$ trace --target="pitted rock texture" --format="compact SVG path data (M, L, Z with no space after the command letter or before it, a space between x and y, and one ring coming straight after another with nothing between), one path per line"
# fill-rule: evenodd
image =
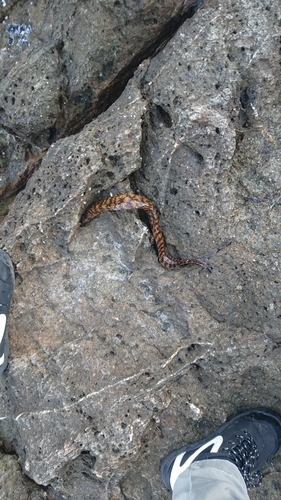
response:
M202 4L203 0L187 0L183 2L146 0L141 2L104 0L70 1L52 0L47 3L43 0L33 2L21 0L13 3L9 0L0 5L1 64L0 69L0 128L0 134L13 133L15 145L8 141L3 144L0 137L1 156L0 171L0 194L7 196L21 187L22 183L36 167L36 162L41 159L49 145L58 139L78 131L115 101L140 63L157 52L163 43L172 36L178 26ZM18 179L14 178L15 166L18 173Z
M0 426L4 452L15 452L24 473L43 488L38 492L51 500L66 498L125 500L171 499L159 476L160 459L173 449L208 436L227 419L248 408L267 405L281 414L280 395L280 186L280 31L281 9L278 1L212 0L186 21L158 55L144 62L114 104L77 133L54 142L15 201L0 228L0 245L10 253L16 268L17 282L9 321L10 363L0 382L2 398ZM106 196L137 189L155 203L161 215L160 221L171 253L203 259L214 269L212 275L195 266L167 271L158 264L152 238L142 215L132 212L104 213L84 227L78 226L83 211L93 202ZM281 481L280 454L266 467L263 486L249 492L250 500L279 499Z

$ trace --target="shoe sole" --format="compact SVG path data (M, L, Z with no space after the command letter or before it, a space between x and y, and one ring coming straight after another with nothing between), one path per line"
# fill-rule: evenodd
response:
M173 451L164 458L161 463L160 470L161 476L164 483L167 489L171 491L170 479L172 467L171 467L173 463L177 456L183 453L187 452L191 454L194 453L199 448L205 445L216 437L221 434L231 425L237 420L250 415L257 412L262 413L266 417L274 418L281 428L281 416L275 412L267 408L261 407L241 413L224 424L212 434L205 439L189 445L183 447ZM274 453L268 457L269 461L274 454Z
M8 342L7 324L7 320L10 308L12 296L14 291L15 280L13 264L8 254L2 250L0 250L0 266L4 264L7 268L4 273L5 277L7 273L7 279L3 279L0 275L0 288L1 286L1 282L6 285L10 286L10 290L8 292L8 304L2 304L0 295L0 314L6 315L6 324L4 332L3 337L0 344L0 375L6 369L8 362L9 347Z

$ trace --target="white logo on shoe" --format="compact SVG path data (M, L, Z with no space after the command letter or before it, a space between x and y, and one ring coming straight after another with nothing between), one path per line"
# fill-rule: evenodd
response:
M179 475L183 473L191 464L197 457L199 455L206 449L213 445L209 453L217 453L220 448L223 442L223 437L219 435L214 438L203 445L194 452L186 461L181 467L180 464L181 461L186 452L184 452L177 456L174 463L171 473L170 480L171 489L173 490L176 481Z
M4 314L0 314L0 342L1 344L4 335L6 324L6 315Z
M4 363L5 357L4 352L0 359L0 366Z

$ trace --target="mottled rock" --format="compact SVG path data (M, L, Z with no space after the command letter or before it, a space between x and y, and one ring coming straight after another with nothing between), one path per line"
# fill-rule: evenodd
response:
M137 173L137 181L148 196L152 196L160 208L168 241L177 242L177 246L196 248L201 258L210 258L214 263L215 272L209 281L196 289L197 296L212 317L220 321L264 333L275 341L280 341L279 266L280 237L277 229L280 218L278 206L273 205L279 194L281 177L277 166L280 155L279 49L279 43L275 21L277 13L273 3L266 6L260 1L253 6L241 2L232 8L229 4L205 8L190 26L186 23L158 57L153 60L147 73L145 87L152 106L146 117L146 144L143 148L145 168ZM226 7L229 8L227 26L221 29ZM201 43L194 44L201 32L203 37Z
M24 475L19 464L16 456L7 454L0 453L0 467L1 481L0 496L1 500L11 500L15 499L26 500L43 500L47 498L47 494L38 486Z
M1 435L18 454L23 471L32 479L45 487L49 499L78 498L87 498L92 494L108 500L170 499L159 477L159 460L174 447L203 438L241 410L263 405L281 412L279 364L280 330L280 174L279 27L281 11L278 1L212 1L182 25L175 36L155 58L144 63L116 102L78 133L55 142L16 199L0 231L1 245L9 251L17 270L17 283L9 324L11 356L9 366L1 381L2 400ZM159 266L147 224L135 213L104 213L82 228L78 223L85 208L94 200L136 187L157 205L170 252L206 260L213 269L212 275L196 266L167 271ZM268 465L262 487L249 492L251 500L279 499L281 474L277 457Z
M44 154L49 145L58 139L77 132L116 100L140 63L155 53L164 41L170 38L183 20L197 9L203 0L187 0L183 2L146 0L141 2L129 1L124 2L108 0L97 1L57 0L32 2L28 1L13 2L9 1L1 3L0 12L3 21L0 27L1 60L0 69L0 126L8 133L12 133L16 146L15 150L8 145L0 149L5 155L7 170L1 171L6 165L0 166L0 194L7 196L22 185L22 177L26 181L34 161ZM18 158L17 149L26 155L18 169L18 178L16 183L10 178Z

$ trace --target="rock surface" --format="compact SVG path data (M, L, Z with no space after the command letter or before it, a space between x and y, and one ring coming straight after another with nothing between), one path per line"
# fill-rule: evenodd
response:
M88 0L81 2L74 0L52 0L46 4L45 0L12 2L8 0L0 6L1 25L0 104L0 146L2 155L0 166L0 194L6 196L22 186L34 170L51 143L60 138L77 132L115 101L142 60L154 54L165 40L171 37L180 23L189 16L202 4L202 0L187 0L183 2L146 0L141 2L129 1L124 2L108 0Z
M23 160L24 146L17 148L19 171L29 165L31 178L16 198L0 228L0 246L9 251L16 268L17 283L9 323L10 363L0 382L2 398L0 426L3 443L0 470L7 471L7 461L12 460L10 477L6 472L2 498L11 499L11 482L22 486L28 498L69 499L73 498L111 500L170 499L159 477L160 458L177 446L205 437L228 418L242 410L263 405L281 412L280 367L280 202L280 32L281 8L278 1L213 0L184 22L175 35L156 56L143 62L118 99L104 112L83 127L83 106L73 104L64 130L55 92L42 88L36 106L51 106L41 125L34 115L18 135L6 121L2 141L31 141L28 158ZM145 219L135 212L104 213L84 227L78 225L84 209L97 199L136 188L157 205L170 253L203 259L214 269L212 275L195 266L166 271L159 265ZM280 498L281 471L277 456L267 467L262 487L249 492L251 500ZM35 59L25 56L30 78L34 60L46 68L51 33L47 34L41 49L32 49ZM65 71L56 59L54 73L50 86L65 78ZM60 138L48 147L47 132L55 121ZM23 471L33 481L20 477L12 451L17 454ZM142 53L146 33L141 40L136 37L136 53ZM12 85L11 72L25 72L13 66L3 85ZM108 82L118 78L113 66L108 74ZM88 77L93 78L95 62L93 55ZM129 59L125 52L119 58L125 68ZM91 110L87 116L88 121L102 109ZM83 98L83 86L72 94ZM25 118L17 105L14 116ZM109 82L112 102L117 94ZM73 59L80 62L81 46ZM107 57L112 57L112 40ZM75 63L68 54L69 67ZM81 73L73 66L73 75ZM89 49L85 43L85 60Z

